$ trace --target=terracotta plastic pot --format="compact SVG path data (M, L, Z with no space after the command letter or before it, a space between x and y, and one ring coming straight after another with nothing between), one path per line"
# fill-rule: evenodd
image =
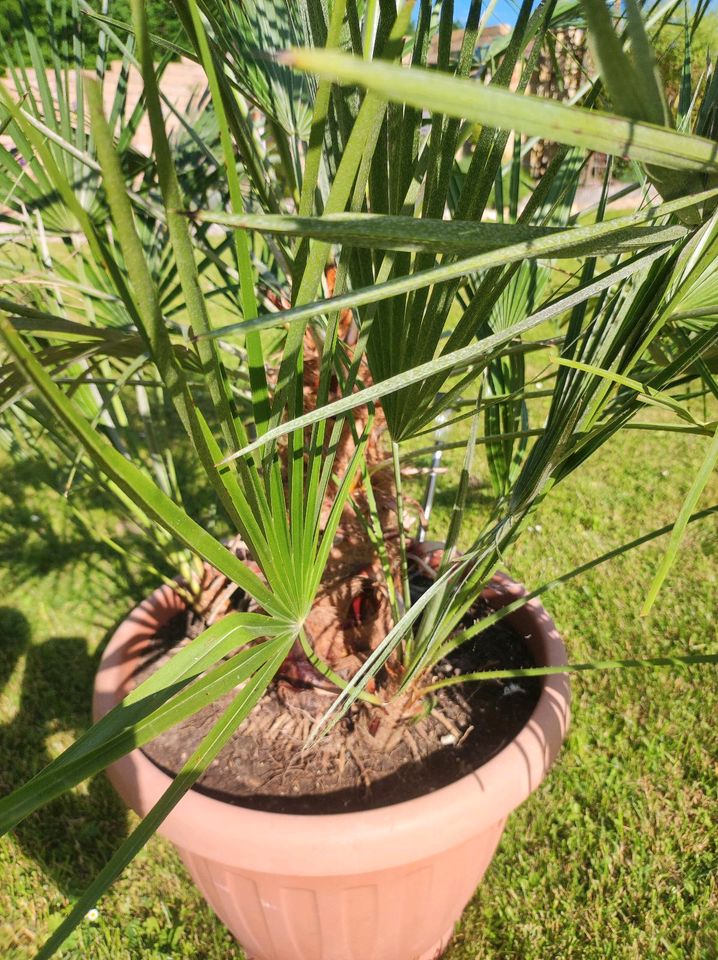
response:
M543 780L565 737L569 718L569 683L566 674L546 677L532 717L512 742L470 775L417 799L368 811L329 815L287 815L241 808L190 790L165 820L159 832L174 844L204 897L254 960L433 960L445 949L454 927L492 858L508 816ZM166 586L141 603L119 627L103 655L95 686L94 717L104 715L127 694L140 653L158 626L182 607L182 601ZM125 802L141 816L147 813L171 782L139 749L109 767L108 775ZM538 664L565 664L565 649L552 621L535 599L510 616L509 623L524 636ZM524 592L522 587L502 575L485 594L491 604L499 607Z

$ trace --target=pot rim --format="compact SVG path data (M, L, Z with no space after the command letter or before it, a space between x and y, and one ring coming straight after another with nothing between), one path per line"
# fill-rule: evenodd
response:
M502 750L471 773L443 787L410 800L369 810L328 814L287 814L245 808L190 790L166 818L158 832L183 849L207 858L263 873L280 872L307 876L364 873L406 864L408 850L414 850L413 860L428 858L456 846L505 819L541 783L559 751L569 724L570 683L567 673L544 676L540 697L528 722ZM119 626L102 655L95 682L92 718L99 719L124 697L134 662L158 624L185 606L175 591L165 584L137 606ZM125 802L144 817L173 781L137 748L108 768L108 776ZM522 634L539 664L561 666L567 663L566 651L554 623L538 600L534 599L507 617L507 622ZM527 593L524 587L500 573L483 594L492 605L500 607Z

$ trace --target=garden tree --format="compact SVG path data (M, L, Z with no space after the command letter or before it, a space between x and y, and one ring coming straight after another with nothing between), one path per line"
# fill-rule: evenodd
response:
M27 48L20 40L24 28L29 26L44 52L49 52L51 41L46 0L3 0L0 4L0 39L5 43L11 44L18 43L18 52ZM65 36L80 34L84 43L87 66L91 65L99 35L99 25L88 16L80 15L62 16L52 20L56 39L60 41L60 49ZM146 0L146 11L150 31L167 39L181 40L183 35L178 23L176 13L170 0ZM87 6L90 10L105 14L124 23L130 22L130 0L87 0ZM117 51L112 51L112 57L120 56Z

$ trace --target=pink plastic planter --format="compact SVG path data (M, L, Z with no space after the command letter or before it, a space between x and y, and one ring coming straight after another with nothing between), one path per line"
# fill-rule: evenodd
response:
M528 723L508 746L477 770L447 787L406 802L364 812L315 816L279 814L238 807L191 790L165 820L159 832L174 844L204 897L254 960L434 960L446 948L455 924L482 877L499 842L508 814L539 786L560 749L569 721L569 682L566 674L546 677L539 700ZM163 587L137 607L119 627L104 653L95 684L94 716L103 716L127 694L138 657L157 627L183 606L173 590ZM109 767L108 775L127 805L144 816L170 784L170 779L138 750ZM563 665L566 652L553 622L535 599L507 619L526 639L538 664ZM525 592L521 586L501 575L484 595L496 608Z

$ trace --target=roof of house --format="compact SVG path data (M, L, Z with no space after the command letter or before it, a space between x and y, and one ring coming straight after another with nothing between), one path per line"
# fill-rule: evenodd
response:
M485 27L476 40L475 49L489 46L497 37L504 36L510 33L512 28L507 24L501 24ZM452 30L449 56L453 60L458 59L464 38L464 28ZM428 64L433 64L437 62L438 40L438 35L434 35L430 44L427 59Z

